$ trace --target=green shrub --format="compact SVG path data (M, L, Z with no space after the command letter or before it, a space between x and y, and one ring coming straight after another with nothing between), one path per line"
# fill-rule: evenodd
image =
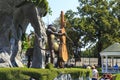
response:
M53 69L54 67L55 66L51 63L48 63L45 68L48 69Z
M0 80L29 80L30 77L35 78L37 80L52 80L60 74L71 74L72 78L74 79L80 77L78 76L82 76L86 77L86 74L90 75L91 71L86 69L74 68L65 68L63 69L59 68L61 69L53 68L53 65L52 68L50 63L48 68L51 68L49 69L40 69L36 68L38 69L34 68L0 68Z
M120 74L117 74L113 75L117 77L116 78L115 80L120 80Z

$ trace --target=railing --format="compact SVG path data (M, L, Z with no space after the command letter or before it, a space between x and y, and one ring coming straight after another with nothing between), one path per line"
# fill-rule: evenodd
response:
M83 58L82 56L81 61L77 61L76 67L77 66L90 65L98 65L98 58ZM120 65L120 59L113 59L113 63L114 63L113 65L112 63L112 59L109 59L108 57L108 66L109 66L113 67L111 66L114 65L113 66L117 63L119 67ZM75 63L75 59L73 57L73 59L68 61L68 63ZM105 64L106 59L104 59L103 61Z

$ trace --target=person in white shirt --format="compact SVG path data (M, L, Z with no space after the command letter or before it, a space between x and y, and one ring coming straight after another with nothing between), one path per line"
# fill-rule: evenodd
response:
M96 70L95 66L93 66L91 67L92 71L92 80L98 80L98 76L99 77L97 69Z

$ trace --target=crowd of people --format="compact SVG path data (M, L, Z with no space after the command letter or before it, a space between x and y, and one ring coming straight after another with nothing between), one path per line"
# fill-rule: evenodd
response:
M87 66L87 69L92 69L92 77L91 78L89 77L88 76L87 80L98 80L99 79L99 75L98 71L95 66Z
M115 77L117 76L114 76L110 73L105 73L101 76L99 76L99 73L95 66L87 66L87 69L91 69L92 71L92 77L90 78L91 77L87 77L87 80L115 80Z

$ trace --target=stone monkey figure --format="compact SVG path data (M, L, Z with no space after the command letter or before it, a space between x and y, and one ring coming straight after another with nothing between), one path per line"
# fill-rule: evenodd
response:
M50 54L50 62L53 63L54 63L55 53L56 51L57 53L57 58L59 58L59 44L56 43L55 39L58 35L58 37L66 34L64 33L57 32L56 28L52 25L48 25L46 32L47 36L48 40L47 38L48 42L48 46ZM57 60L57 65L59 63Z
M26 4L18 5L17 7L15 11L14 10L13 22L15 30L17 33L15 36L18 40L19 42L21 37L20 34L19 30L20 32L21 30L24 34L28 25L28 23L31 23L32 27L33 27L35 32L39 37L43 37L45 39L41 41L38 41L37 37L35 36L34 44L34 48L33 55L32 63L31 67L38 68L43 68L45 67L44 63L45 51L40 49L39 48L40 45L43 49L44 47L44 46L47 40L46 41L47 37L45 36L47 36L45 32L46 31L45 28L44 22L42 20L42 18L41 20L43 14L40 14L42 13L42 9L43 9L45 8L40 8L36 7L33 3L29 2L24 3ZM13 56L12 60L13 59L15 58L14 54L15 55L18 53L14 53ZM21 25L21 29L20 27ZM40 9L40 12L39 11Z
M40 45L43 49L45 46L44 46L47 40L46 33L45 25L43 21L42 22L42 17L44 17L48 11L48 4L47 0L0 0L0 32L0 48L3 50L0 53L7 53L10 58L10 59L5 60L5 64L6 63L8 64L9 62L13 63L8 65L10 65L14 67L19 67L23 66L21 62L22 61L17 59L21 56L17 54L20 53L21 53L22 47L21 48L22 42L22 37L23 35L26 31L28 24L31 23L32 27L33 27L35 32L39 37L43 36L44 40L40 41L37 41L37 39L35 36L34 47L34 52L32 52L36 54L33 54L32 66L30 67L39 68L43 68L45 67L44 62L45 56L45 52L44 50L40 50L39 47ZM31 1L35 1L34 3ZM6 59L6 56L5 57Z

